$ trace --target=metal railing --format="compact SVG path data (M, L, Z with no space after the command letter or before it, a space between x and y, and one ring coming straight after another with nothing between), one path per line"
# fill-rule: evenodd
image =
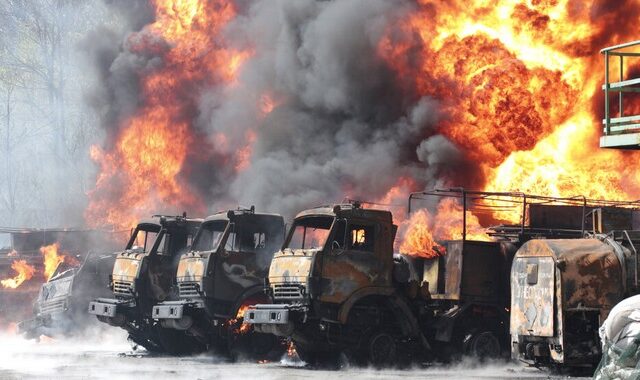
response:
M509 214L513 219L510 223L487 226L487 235L499 238L513 237L521 240L536 236L544 236L560 238L569 238L582 237L587 227L587 218L592 215L594 209L601 208L627 209L640 211L640 201L619 201L595 199L589 199L581 195L570 197L557 197L543 196L518 192L489 192L468 190L463 188L451 188L449 189L435 189L409 194L407 209L409 216L416 207L412 204L419 199L425 201L432 199L452 198L457 200L461 215L460 226L462 241L466 240L468 231L467 220L467 211L476 216L484 215L495 221L499 219L501 214ZM571 206L577 210L575 223L570 226L550 226L537 219L535 225L531 223L531 206Z
M602 88L604 90L605 110L605 117L602 122L604 126L603 131L605 136L635 132L640 132L640 115L624 115L623 96L624 93L640 92L640 78L624 79L625 58L636 58L640 57L640 51L632 49L633 47L640 46L640 40L618 45L602 49L600 52L604 55L605 63L605 82ZM610 61L612 57L618 57L619 61L619 80L616 82L611 82L610 73L611 62ZM611 114L609 94L612 92L618 92L618 116L613 118Z

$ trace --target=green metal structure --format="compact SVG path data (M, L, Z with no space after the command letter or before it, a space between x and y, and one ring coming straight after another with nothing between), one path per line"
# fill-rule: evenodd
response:
M632 115L625 115L624 110L623 93L640 92L640 78L624 78L625 57L629 58L627 65L633 58L640 58L640 40L605 48L601 50L601 54L603 54L605 59L605 83L602 87L605 94L605 117L602 122L604 126L603 131L603 135L600 139L600 148L627 149L637 150L640 149L640 114ZM619 64L619 77L617 82L612 82L610 77L611 59L618 56ZM610 102L610 93L618 93L618 115L611 115Z

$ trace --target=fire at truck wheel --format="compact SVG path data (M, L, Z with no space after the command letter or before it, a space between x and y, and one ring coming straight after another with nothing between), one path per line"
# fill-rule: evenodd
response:
M479 331L471 335L471 337L467 343L465 353L468 355L482 359L493 358L498 358L501 353L501 346L498 339L492 331Z
M390 334L383 332L379 332L372 334L368 341L368 359L371 364L377 367L387 366L392 365L395 361L397 352L397 348L395 340Z

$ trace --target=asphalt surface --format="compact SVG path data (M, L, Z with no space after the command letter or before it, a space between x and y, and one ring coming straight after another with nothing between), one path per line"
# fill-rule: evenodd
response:
M518 364L498 362L481 365L470 360L451 366L419 366L409 369L397 369L377 370L370 368L344 368L332 371L311 369L295 359L284 357L280 362L264 363L243 362L230 363L221 358L207 355L180 358L152 356L143 351L133 351L124 334L111 333L106 335L60 340L43 339L39 342L25 340L14 335L0 335L0 379L137 379L257 379L261 380L292 379L352 380L357 379L389 379L393 378L412 379L537 379L560 378L534 368L528 368Z

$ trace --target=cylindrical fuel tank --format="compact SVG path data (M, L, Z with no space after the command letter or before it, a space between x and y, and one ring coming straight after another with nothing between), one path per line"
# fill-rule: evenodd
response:
M626 250L614 241L603 241L593 238L584 239L538 239L527 242L518 250L513 262L511 274L511 293L512 299L511 318L512 334L516 329L518 334L544 336L553 336L553 317L554 303L562 309L593 308L600 309L602 321L614 305L622 299L625 289L624 258L621 262L616 250Z

